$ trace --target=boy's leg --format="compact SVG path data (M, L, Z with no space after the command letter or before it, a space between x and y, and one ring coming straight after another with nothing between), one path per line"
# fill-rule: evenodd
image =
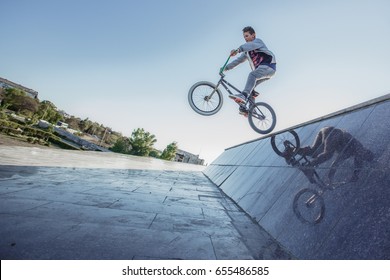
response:
M260 83L265 81L269 79L275 74L275 70L272 68L268 66L264 65L260 65L260 66L249 74L246 85L242 93L243 94L238 94L236 95L232 94L228 96L237 102L237 103L242 104L240 103L245 103L245 101L250 95L255 87L256 86Z
M256 100L254 99L258 97L260 93L256 91L255 90L256 87L260 84L270 79L271 78L264 78L257 80L253 90L251 92L250 99L251 97L254 102Z
M253 89L260 83L271 78L275 73L275 70L268 66L264 65L260 65L258 68L249 73L245 88L244 87L243 93L249 96Z

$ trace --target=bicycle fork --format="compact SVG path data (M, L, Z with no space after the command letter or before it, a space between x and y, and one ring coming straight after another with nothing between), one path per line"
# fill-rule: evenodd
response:
M206 102L210 101L213 95L214 95L218 88L221 83L221 79L214 88L212 92L208 95L207 94L204 98Z
M322 195L323 191L321 189L320 191L316 193L309 197L305 203L306 207L309 208L313 208L317 199Z
M254 101L250 100L251 97L249 97L246 102L245 105L246 107L249 102L249 109L252 105L254 107L252 111L252 117L261 121L265 120L266 118L266 117L262 111L256 106Z
M316 194L312 195L305 203L306 207L309 208L313 208L318 195Z

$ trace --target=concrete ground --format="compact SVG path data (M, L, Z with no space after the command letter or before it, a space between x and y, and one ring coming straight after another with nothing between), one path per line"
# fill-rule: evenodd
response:
M276 241L203 175L202 171L205 167L109 153L73 151L27 147L20 147L0 145L0 259L34 260L63 259L123 260L132 259L211 259L293 259Z

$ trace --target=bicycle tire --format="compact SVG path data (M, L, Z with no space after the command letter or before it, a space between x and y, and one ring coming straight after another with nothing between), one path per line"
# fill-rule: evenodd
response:
M260 134L267 134L269 133L275 128L276 124L276 115L272 107L266 103L262 102L257 102L252 105L249 109L248 115L248 119L249 123L253 130Z
M321 222L325 214L325 205L323 197L319 193L319 192L313 189L307 188L301 190L295 195L293 203L293 210L298 219L302 222L306 224L310 224L312 225L317 224Z
M295 156L300 148L300 140L298 135L294 130L290 130L286 132L274 135L271 138L271 145L275 153L283 158L284 154L285 150L286 150L285 141L288 141L294 147L293 154L290 156Z
M188 100L191 107L195 112L201 115L206 116L210 116L216 114L221 108L223 104L223 99L221 91L217 87L213 83L205 81L201 81L193 85L190 89L188 95ZM207 98L215 89L215 91L211 98L207 100Z

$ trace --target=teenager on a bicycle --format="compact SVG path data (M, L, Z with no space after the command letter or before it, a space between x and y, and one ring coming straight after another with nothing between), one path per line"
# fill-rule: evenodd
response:
M243 29L243 35L246 42L237 49L231 50L231 56L234 56L239 53L243 53L239 57L227 65L226 64L225 70L230 70L247 60L249 61L252 70L249 74L245 87L241 94L234 95L234 93L228 96L240 104L244 104L247 98L256 98L259 94L253 89L259 84L271 78L275 74L276 68L276 62L274 54L269 50L261 39L256 38L255 30L249 26ZM240 114L244 115L248 114L247 108L241 105L239 111Z
M366 148L355 138L351 134L344 130L329 126L321 129L318 133L312 145L300 148L298 154L312 157L310 165L314 167L332 158L335 153L338 155L332 163L328 175L330 181L332 181L335 175L336 169L341 163L350 158L354 158L354 172L350 182L356 182L357 180L364 161L370 162L374 160L374 156L373 152Z

